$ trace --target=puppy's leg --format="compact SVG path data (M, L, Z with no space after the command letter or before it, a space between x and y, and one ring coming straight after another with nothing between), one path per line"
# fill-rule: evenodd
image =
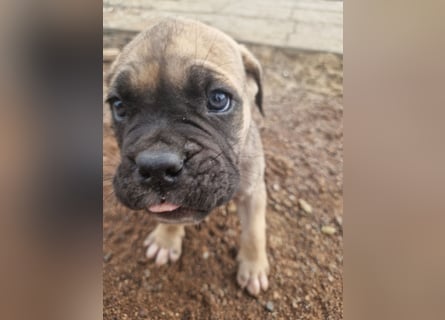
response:
M150 259L155 259L156 265L161 265L165 264L169 261L174 262L179 259L182 251L182 240L185 234L184 225L159 224L144 241L144 246L147 246L146 256Z
M266 224L265 218L266 208L266 187L264 181L261 181L254 190L250 193L241 197L238 206L238 213L240 217L242 230L241 234L240 249L238 256L239 266L237 277L238 284L243 288L247 287L248 292L253 295L257 295L261 290L267 290L268 286L268 281L267 276L269 272L269 267L266 250L266 236L265 232Z

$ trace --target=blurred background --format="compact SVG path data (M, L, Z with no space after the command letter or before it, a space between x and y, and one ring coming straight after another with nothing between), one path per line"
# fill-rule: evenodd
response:
M131 31L139 31L143 29L148 18L155 16L180 16L195 19L215 27L227 33L239 41L282 47L331 52L341 54L343 50L343 1L333 0L278 0L274 1L264 0L248 0L244 1L228 0L166 0L157 1L143 0L104 0L103 4L104 30L115 29Z
M0 126L0 318L8 319L99 319L102 311L101 246L102 224L102 110L102 1L18 1L0 0L0 93L2 98Z

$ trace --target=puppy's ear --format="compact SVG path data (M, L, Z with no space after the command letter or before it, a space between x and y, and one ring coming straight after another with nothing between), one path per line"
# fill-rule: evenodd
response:
M257 91L255 97L255 102L261 113L264 117L264 112L262 106L263 95L262 84L262 70L261 66L259 62L253 55L244 45L240 45L240 49L245 70L247 76L252 78L255 82L257 86Z

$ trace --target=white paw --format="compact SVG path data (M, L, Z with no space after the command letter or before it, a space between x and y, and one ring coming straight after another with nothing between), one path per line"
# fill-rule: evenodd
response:
M269 266L267 258L250 261L239 257L240 264L239 265L237 277L237 281L241 288L247 288L247 290L250 294L255 296L259 294L261 290L266 291L269 285L267 276L269 272Z
M162 225L158 225L154 231L145 239L144 244L147 248L146 253L147 258L155 260L156 265L163 265L169 262L174 262L178 260L181 254L182 250L182 240L184 236L184 231L183 227L167 227Z

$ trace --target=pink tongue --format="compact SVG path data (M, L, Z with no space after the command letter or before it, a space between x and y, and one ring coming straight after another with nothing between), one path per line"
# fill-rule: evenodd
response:
M163 204L159 204L151 206L147 209L150 211L156 213L170 212L180 207L180 206L174 204L168 203L161 203Z

